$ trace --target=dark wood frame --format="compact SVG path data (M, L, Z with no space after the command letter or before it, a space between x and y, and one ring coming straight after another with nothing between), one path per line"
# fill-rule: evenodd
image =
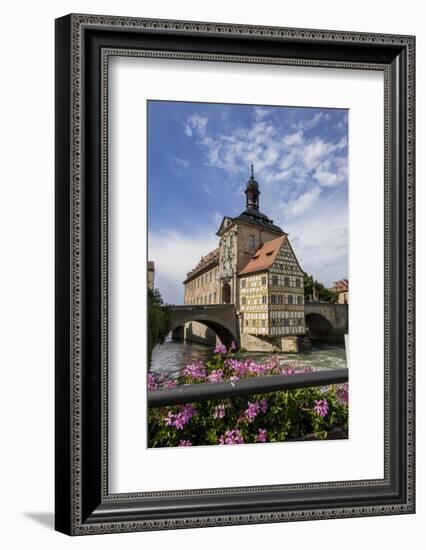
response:
M414 108L414 37L330 31L82 15L70 15L56 20L56 529L72 535L360 516L414 513ZM383 71L385 78L385 197L385 404L384 479L355 481L149 493L109 494L107 482L107 220L107 180L106 129L108 113L107 90L108 57L120 55L253 63L270 63Z

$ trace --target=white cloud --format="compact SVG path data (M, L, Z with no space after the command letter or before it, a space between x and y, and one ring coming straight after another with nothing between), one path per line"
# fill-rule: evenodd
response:
M215 232L218 228L212 225L193 233L183 234L176 231L150 231L148 241L149 257L155 264L155 286L159 288L164 300L171 304L183 304L183 281L186 277L187 272L194 268L201 257L217 247L218 241Z
M299 130L297 132L284 136L283 141L284 146L290 146L299 145L303 143L303 132Z
M264 107L255 107L254 112L254 117L257 119L261 119L271 114L272 110Z
M293 201L287 204L286 211L291 217L298 216L310 210L316 202L320 194L320 187L313 187L301 195L300 195Z
M206 183L202 183L202 187L205 192L210 196L213 196L213 192L210 187Z
M247 175L251 162L255 165L255 174L261 174L262 183L285 182L290 183L297 188L299 194L305 193L307 184L329 187L345 184L347 171L343 165L347 165L347 153L345 149L347 142L345 138L337 142L330 141L318 136L306 138L300 124L294 125L299 127L295 132L287 133L274 122L268 109L254 108L251 125L232 128L229 132L213 133L208 131L208 119L198 114L193 114L186 122L198 147L203 151L207 165L221 169L233 177L239 174ZM305 121L305 126L313 127L329 117L329 113L318 113L309 121Z
M329 120L330 116L329 114L321 112L315 114L313 118L309 120L304 120L299 122L292 125L292 128L299 130L306 131L310 130L317 126L321 121L325 120Z
M348 276L348 244L347 207L346 200L340 200L331 204L325 199L320 199L315 208L308 215L292 218L286 225L285 230L289 232L292 245L303 269L330 288L333 281Z
M171 162L183 168L187 169L190 167L191 163L191 161L184 159L183 159L176 157L170 157Z
M347 274L347 220L346 187L348 174L347 161L347 138L334 141L318 131L308 138L304 131L311 130L331 117L328 113L322 112L303 124L299 123L289 129L280 127L266 109L256 108L249 125L235 127L224 132L212 132L205 117L194 115L186 121L193 134L192 138L203 153L206 165L225 171L227 182L241 193L241 186L249 174L249 164L255 163L255 176L261 184L261 209L289 234L303 268L328 285ZM204 254L217 245L212 239L207 247L205 239L212 236L207 234L199 243L199 255ZM339 190L343 191L339 203Z
M197 114L192 114L188 119L185 125L185 133L189 136L193 135L194 131L199 134L204 135L206 131L206 127L208 122L208 118Z

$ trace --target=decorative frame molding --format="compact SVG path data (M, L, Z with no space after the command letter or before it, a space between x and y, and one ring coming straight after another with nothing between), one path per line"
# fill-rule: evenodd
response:
M347 517L414 513L414 262L415 76L415 37L315 30L84 15L69 15L56 21L56 438L56 529L74 535ZM108 117L108 58L116 55L247 63L261 63L383 71L385 80L385 320L385 402L384 479L372 480L123 494L108 494L107 457L108 355L107 351L108 291L108 166L107 139ZM188 505L178 510L173 502L176 497L185 498Z

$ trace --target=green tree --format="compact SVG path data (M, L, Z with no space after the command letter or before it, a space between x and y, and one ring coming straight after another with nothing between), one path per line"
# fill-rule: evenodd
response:
M168 306L164 304L162 297L158 289L153 289L155 290L148 289L148 357L151 358L152 351L156 344L163 343L165 338L170 331L170 315Z
M313 279L312 275L305 274L304 279L304 293L306 301L311 301L313 300L334 303L337 301L337 294L333 292L327 288L321 283Z

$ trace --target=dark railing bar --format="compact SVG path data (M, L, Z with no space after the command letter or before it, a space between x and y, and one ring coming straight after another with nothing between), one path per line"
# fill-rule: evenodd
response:
M206 401L216 399L272 392L276 391L297 389L306 387L323 386L348 382L348 368L338 369L297 374L267 376L215 383L190 384L168 389L152 390L148 391L148 407L152 408L164 406Z

